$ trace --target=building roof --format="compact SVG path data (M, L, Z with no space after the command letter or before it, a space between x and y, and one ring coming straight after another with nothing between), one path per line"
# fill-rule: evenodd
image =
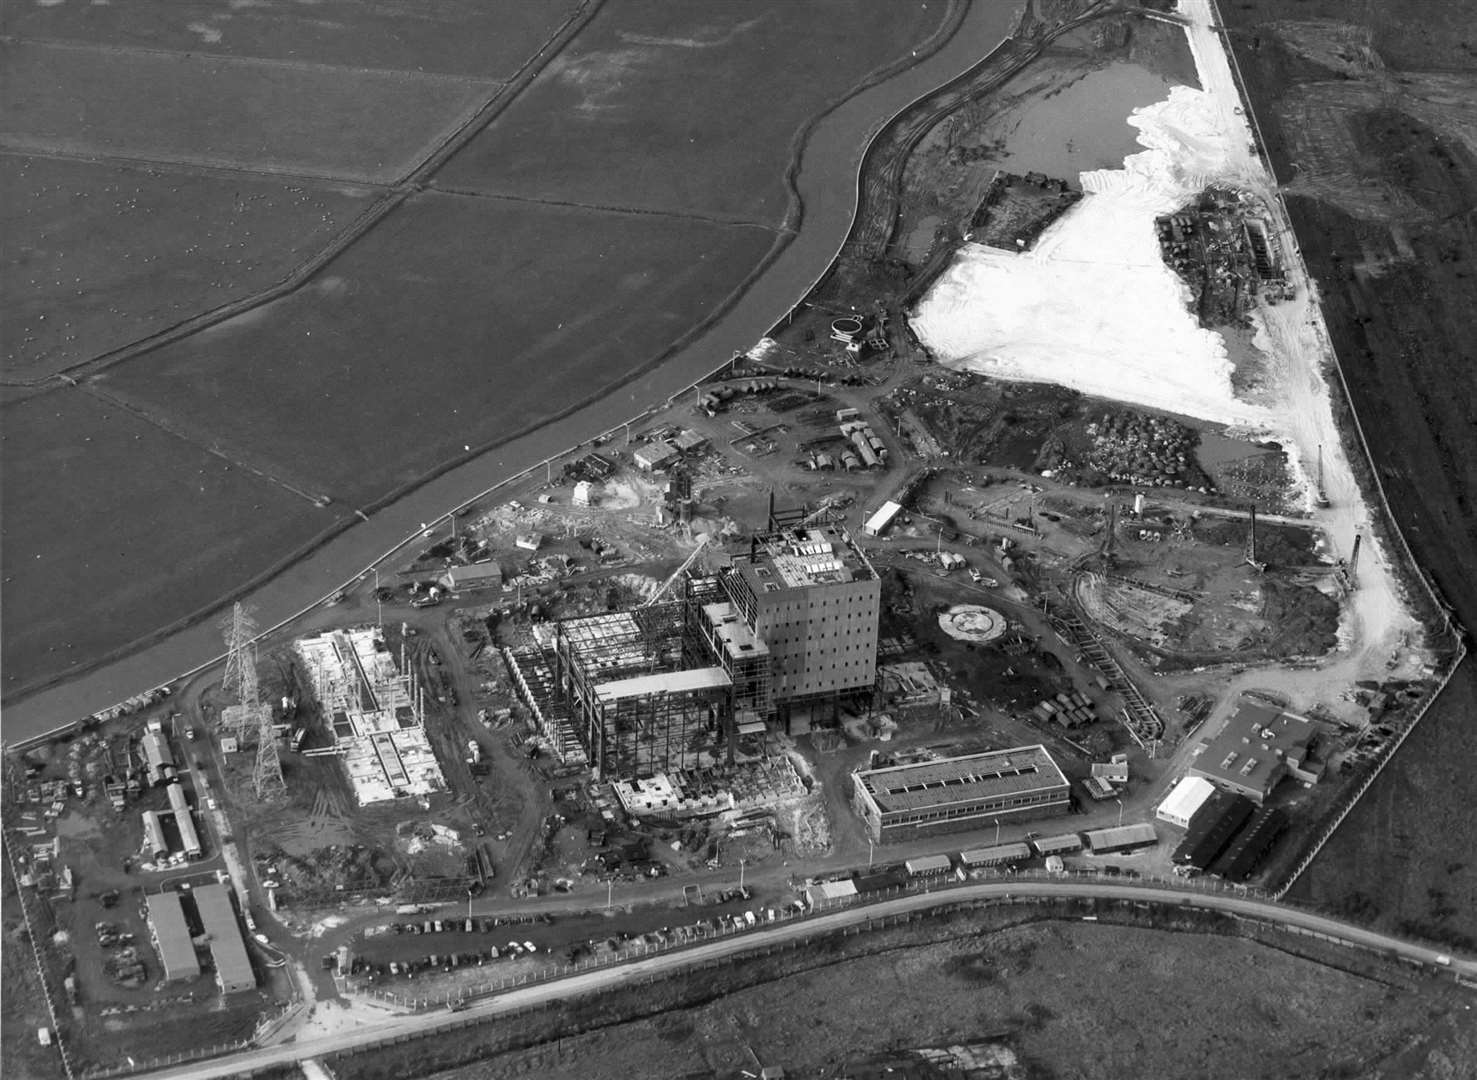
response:
M147 912L166 979L171 980L193 978L200 974L200 969L182 907L179 894L173 891L146 895Z
M1213 784L1207 779L1197 776L1188 776L1180 780L1158 807L1157 816L1165 820L1187 822L1216 790Z
M1069 782L1043 745L1036 745L857 772L854 779L874 800L882 812L897 812L1067 787Z
M1022 841L989 847L967 850L960 853L961 862L966 866L980 866L996 864L1003 862L1024 860L1031 857L1030 847Z
M467 584L500 583L502 579L502 569L496 561L469 565L457 565L448 567L441 578L441 582L451 587Z
M1038 853L1044 856L1052 854L1059 854L1078 850L1083 846L1081 836L1075 832L1070 832L1036 839L1033 843Z
M732 679L721 667L708 667L622 679L597 685L595 691L598 701L605 703L637 697L668 693L681 693L732 686Z
M227 993L255 987L256 981L229 895L224 885L214 884L195 888L193 893L205 933L209 936L212 955L222 990Z
M1315 725L1304 718L1266 706L1243 702L1231 716L1217 736L1204 745L1192 765L1193 771L1213 780L1221 780L1231 786L1261 791L1265 796L1281 778L1286 768L1285 759L1296 765L1304 758L1316 733Z
M916 857L905 861L905 867L910 874L938 873L945 872L951 869L952 863L949 855L932 855Z
M673 441L677 449L685 451L695 449L702 446L708 442L708 437L702 433L693 429L685 429L677 435Z
M1157 833L1152 824L1146 822L1088 831L1085 835L1090 849L1097 850L1157 843Z
M172 754L167 741L161 733L149 732L142 737L141 744L151 769L157 769L174 764Z
M752 558L741 556L734 559L734 570L743 576L751 592L758 594L817 585L843 583L874 578L876 573L836 526L824 525L792 529L756 538Z
M704 605L702 610L728 655L735 659L745 659L769 654L768 646L756 634L731 602Z
M646 445L637 449L633 455L638 464L646 468L650 468L677 455L678 451L671 445L664 441L658 441Z
M866 520L863 531L874 534L886 528L901 510L901 505L895 501L890 500L883 503L881 507Z

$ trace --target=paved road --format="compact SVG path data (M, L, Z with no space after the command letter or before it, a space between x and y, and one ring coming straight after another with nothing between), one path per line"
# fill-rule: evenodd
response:
M1419 963L1436 964L1438 950L1388 937L1326 917L1265 902L1218 894L1174 893L1158 887L1087 882L1016 880L964 885L931 893L915 894L872 905L846 909L620 965L592 970L562 979L512 990L476 1003L462 1013L436 1012L388 1017L380 1026L245 1052L225 1058L144 1074L148 1080L206 1080L348 1051L392 1037L425 1034L464 1023L471 1018L494 1018L511 1012L680 970L689 966L864 923L870 919L928 909L945 904L1008 897L1122 899L1163 903L1169 895L1187 907L1226 912L1322 933L1349 943L1382 950ZM1450 970L1477 979L1477 959L1462 958L1453 960Z

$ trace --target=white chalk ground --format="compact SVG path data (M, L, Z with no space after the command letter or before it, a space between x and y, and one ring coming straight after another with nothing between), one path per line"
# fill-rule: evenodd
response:
M1219 714L1240 689L1251 686L1281 689L1302 709L1319 702L1333 707L1354 680L1395 671L1410 675L1424 660L1405 646L1420 645L1419 628L1401 599L1386 554L1370 535L1371 517L1342 447L1324 374L1333 377L1333 357L1322 315L1274 184L1259 160L1224 46L1215 32L1211 0L1179 0L1203 91L1176 86L1166 101L1138 111L1129 119L1146 149L1125 159L1124 168L1081 174L1086 197L1042 235L1033 251L1019 255L971 244L919 305L913 324L921 340L944 365L1017 380L1059 383L1093 395L1207 419L1282 442L1305 489L1308 510L1327 532L1333 557L1348 558L1356 532L1365 535L1358 571L1359 589L1345 611L1340 652L1318 671L1259 670L1234 679ZM1231 387L1231 364L1219 335L1199 328L1187 305L1189 291L1160 257L1152 219L1174 210L1211 182L1257 193L1267 205L1297 297L1276 305L1261 305L1254 345L1269 358L1262 386L1250 397L1238 397ZM1321 444L1330 510L1317 510L1307 486Z

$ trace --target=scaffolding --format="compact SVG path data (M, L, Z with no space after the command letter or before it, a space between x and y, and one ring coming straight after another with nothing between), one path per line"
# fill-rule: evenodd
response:
M690 595L686 599L634 609L569 619L556 624L553 641L554 669L559 691L567 702L592 767L599 777L644 778L672 771L703 768L734 758L734 683L710 649Z

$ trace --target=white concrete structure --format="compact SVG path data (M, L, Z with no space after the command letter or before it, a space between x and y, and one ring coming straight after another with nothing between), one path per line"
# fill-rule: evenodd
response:
M1156 818L1181 828L1187 828L1190 820L1216 790L1211 782L1199 776L1189 776L1181 780L1161 803L1156 812Z
M868 536L874 537L882 535L900 512L902 508L896 501L888 500L866 521L863 527L864 533Z
M386 648L382 629L372 627L330 631L298 640L295 644L309 671L315 691L360 805L446 790L446 782L424 730L423 694L407 674L401 674L394 655Z

